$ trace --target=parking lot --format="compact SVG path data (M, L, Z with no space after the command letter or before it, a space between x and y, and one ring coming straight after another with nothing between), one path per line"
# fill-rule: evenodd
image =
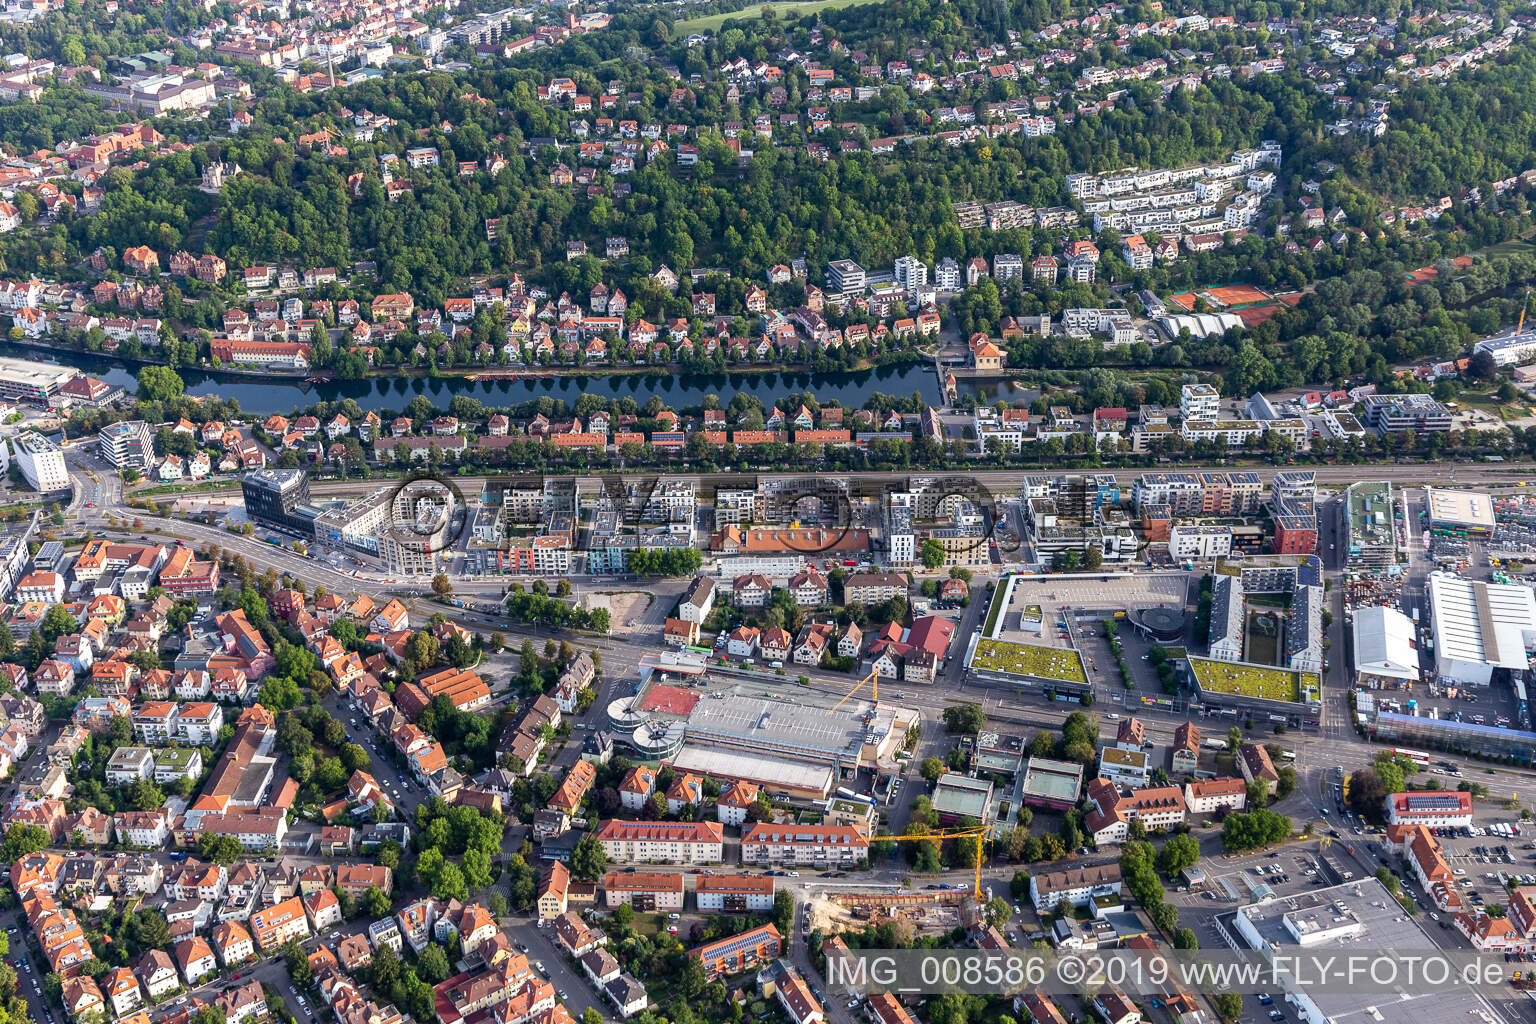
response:
M1395 713L1438 718L1513 729L1529 729L1530 725L1521 715L1518 700L1511 684L1501 682L1489 687L1449 686L1440 684L1433 679L1432 668L1426 666L1425 675L1428 682L1414 686L1411 690L1404 688L1383 688L1370 690L1378 708Z
M1190 574L1183 572L1148 572L1118 573L1108 576L1081 574L1071 577L1059 575L1015 582L1015 603L1039 604L1050 615L1062 609L1127 610L1165 605L1184 606L1190 586Z
M1002 619L1005 640L1078 649L1100 698L1144 714L1143 697L1155 701L1166 697L1155 672L1143 658L1151 647L1123 616L1115 619L1134 688L1127 692L1107 640L1103 637L1101 621L1116 614L1157 606L1185 607L1190 575L1183 572L1142 572L1100 577L1088 576L1017 579ZM1026 607L1039 607L1042 621L1040 633L1020 629L1021 617ZM1182 714L1182 704L1168 708Z
M1205 885L1199 889L1184 888L1166 893L1167 900L1178 908L1181 925L1195 930L1201 948L1227 948L1230 931L1219 919L1230 916L1238 907L1272 895L1282 897L1338 883L1335 870L1314 845L1294 846L1275 852L1203 859L1198 866L1208 874ZM1243 1021L1297 1021L1296 1011L1283 1000L1266 995L1245 997ZM1345 867L1353 876L1361 870L1357 864Z

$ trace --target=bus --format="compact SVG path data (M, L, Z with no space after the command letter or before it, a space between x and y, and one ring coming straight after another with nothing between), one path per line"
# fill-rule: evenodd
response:
M1429 767L1431 760L1429 756L1421 752L1400 748L1389 748L1388 753L1394 757L1409 760L1421 770L1425 770Z
M1293 750L1287 749L1280 749L1278 756L1278 760L1284 763L1294 762L1296 758L1296 754Z

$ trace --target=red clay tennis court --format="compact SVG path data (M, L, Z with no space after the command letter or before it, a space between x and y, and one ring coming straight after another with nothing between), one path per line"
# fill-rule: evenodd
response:
M1208 288L1201 293L1226 306L1251 304L1269 301L1273 297L1268 293L1251 285L1242 284Z
M1282 306L1276 303L1266 303L1260 305L1243 307L1232 312L1239 317L1245 327L1251 328L1281 312Z

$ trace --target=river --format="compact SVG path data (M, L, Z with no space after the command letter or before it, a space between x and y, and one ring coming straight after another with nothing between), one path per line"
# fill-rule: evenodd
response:
M443 409L454 395L467 394L494 408L511 406L546 396L573 402L583 394L617 398L629 396L643 404L653 393L673 407L696 404L708 393L727 403L739 392L747 392L769 404L789 392L809 391L821 401L836 399L847 408L859 408L876 392L905 397L916 391L929 403L940 404L939 386L929 363L913 362L864 370L826 373L784 372L693 374L618 374L591 376L564 375L472 381L460 376L426 377L379 377L312 384L285 378L268 380L212 375L190 367L179 370L190 395L210 395L237 400L244 411L263 414L282 413L317 402L353 398L366 410L402 409L417 393L426 396ZM55 361L79 368L83 372L134 392L136 369L112 357L72 352L54 352ZM38 350L0 343L0 354L26 360L46 360L48 356ZM973 390L996 389L996 382Z

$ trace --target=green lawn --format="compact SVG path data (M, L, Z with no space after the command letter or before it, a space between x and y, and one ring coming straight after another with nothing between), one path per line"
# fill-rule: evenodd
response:
M1517 239L1507 241L1494 244L1474 251L1471 255L1498 256L1507 256L1515 253L1536 254L1536 247L1530 239Z
M717 14L676 22L673 27L674 37L680 37L695 33L715 31L727 20L745 21L759 18L762 7L770 4L757 4L736 12ZM827 10L841 9L859 4L873 2L873 0L805 0L801 2L794 0L772 0L771 6L776 8L779 19L797 18Z
M1248 657L1250 661L1260 664L1274 664L1278 657L1278 638L1257 633L1250 633L1248 639L1249 644Z

